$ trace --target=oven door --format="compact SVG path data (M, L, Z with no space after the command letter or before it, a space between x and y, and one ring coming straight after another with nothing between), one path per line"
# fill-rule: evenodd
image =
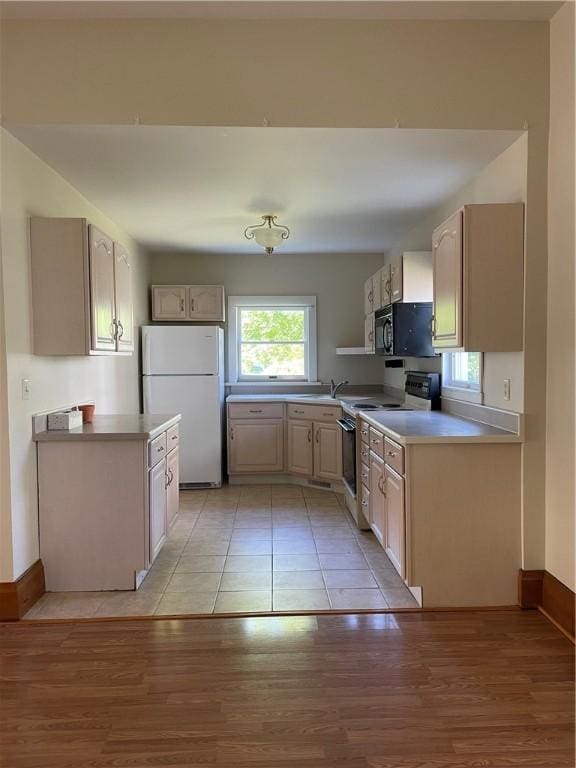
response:
M352 418L341 418L337 422L342 431L342 461L343 479L345 484L352 495L356 498L356 421Z

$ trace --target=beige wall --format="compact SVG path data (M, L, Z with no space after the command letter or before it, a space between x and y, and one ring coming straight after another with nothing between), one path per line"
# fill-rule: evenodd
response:
M281 250L270 259L263 252L253 255L208 255L157 253L152 255L151 268L152 282L162 283L223 284L228 295L317 295L318 380L325 381L346 379L355 384L381 384L381 360L368 356L342 357L335 354L336 346L364 346L363 282L383 264L383 255L336 254L308 255L283 255Z
M135 264L135 319L138 324L146 319L147 258L126 235L64 180L3 129L1 139L2 157L1 194L2 206L2 262L7 371L7 396L9 413L10 467L10 507L3 506L0 530L4 535L11 528L11 558L4 556L0 565L0 581L15 579L39 557L35 448L31 440L31 416L35 413L87 400L94 400L100 413L139 412L138 355L119 358L105 357L59 358L34 356L32 342L29 254L29 219L30 215L86 217L129 248ZM30 380L32 390L30 400L21 400L21 381L24 377ZM5 519L11 508L10 520Z
M6 122L132 124L136 118L147 124L228 125L260 126L265 119L278 126L383 127L447 128L528 129L528 197L526 297L529 308L525 348L525 406L528 440L523 455L524 531L524 565L532 569L544 566L545 371L542 362L546 349L546 307L548 87L549 26L547 22L441 21L284 21L191 20L5 21L2 36L3 115Z
M574 398L575 394L574 357L574 278L575 241L574 224L575 203L574 188L575 157L574 46L574 3L566 3L551 21L551 61L549 171L548 288L548 323L546 473L546 569L571 588L575 588L574 518L575 510Z
M432 231L462 205L472 203L527 202L527 136L524 134L461 189L406 235L393 249L394 253L412 250L431 250ZM524 353L485 353L484 358L484 404L498 408L520 412L524 411ZM406 369L441 371L441 360L407 360ZM384 376L384 382L392 386L403 386L403 376L401 370L387 369ZM511 398L508 402L503 396L503 379L511 379Z

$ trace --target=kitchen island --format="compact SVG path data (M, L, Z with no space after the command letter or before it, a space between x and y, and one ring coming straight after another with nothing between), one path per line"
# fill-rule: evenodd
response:
M40 538L40 555L45 569L46 589L52 591L135 590L165 543L166 536L177 515L179 502L178 469L180 415L134 415L95 415L93 422L71 430L45 430L46 415L34 416L34 438L37 448Z

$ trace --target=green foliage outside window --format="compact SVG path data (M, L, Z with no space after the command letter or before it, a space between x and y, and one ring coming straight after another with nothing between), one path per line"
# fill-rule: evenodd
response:
M305 377L305 350L306 336L305 309L288 309L242 308L240 312L240 370L242 376L268 376Z

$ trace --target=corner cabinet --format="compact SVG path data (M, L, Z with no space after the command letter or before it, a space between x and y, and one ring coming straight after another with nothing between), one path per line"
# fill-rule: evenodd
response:
M193 322L216 321L221 322L225 320L225 296L224 287L220 285L151 285L152 321L188 321Z
M341 431L336 422L341 415L341 408L337 406L270 402L245 401L228 404L228 472L230 476L252 474L287 474L328 483L341 481L342 477L342 445Z
M38 355L79 355L133 353L134 341L131 259L126 249L84 219L68 218L42 218L32 217L30 223L34 353Z
M463 206L433 232L433 346L440 350L455 350L481 352L500 352L521 351L523 346L524 262L524 207L522 203L506 204L479 204Z

